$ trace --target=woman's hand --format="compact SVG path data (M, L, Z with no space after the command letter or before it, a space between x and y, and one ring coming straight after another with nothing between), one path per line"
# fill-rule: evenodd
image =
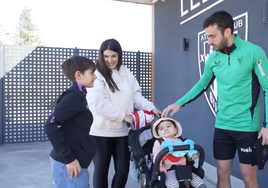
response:
M125 121L131 125L132 127L134 123L134 121L133 116L129 114L125 114L124 121Z
M156 116L159 118L161 117L162 112L156 108L155 107L152 111L155 115Z

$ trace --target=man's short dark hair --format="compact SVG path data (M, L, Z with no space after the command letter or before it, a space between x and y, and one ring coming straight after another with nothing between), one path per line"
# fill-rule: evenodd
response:
M219 29L222 33L223 34L225 30L225 29L230 28L232 33L233 33L234 27L234 21L232 17L228 12L224 11L218 11L216 12L215 12L207 18L206 19L203 23L203 27L204 29L208 27L213 25L217 25Z

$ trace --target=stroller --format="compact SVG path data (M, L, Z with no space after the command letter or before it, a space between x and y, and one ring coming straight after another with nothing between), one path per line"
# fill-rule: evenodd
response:
M191 178L192 180L192 172L199 176L200 178L204 179L204 171L202 167L204 161L205 155L204 151L202 147L198 145L192 145L194 146L187 145L175 146L172 148L163 148L157 156L154 165L153 160L152 150L155 139L154 136L149 140L142 146L140 143L140 137L143 132L147 130L151 131L151 125L149 125L136 130L129 128L128 141L131 154L131 159L135 164L140 177L141 188L166 188L165 183L165 174L159 171L159 167L161 160L165 155L169 153L170 150L175 151L181 151L185 150L194 149L198 151L199 155L198 167L194 166L195 161L188 161L185 166L176 166L176 172L177 180L179 181L180 187L187 188L191 188L190 183ZM182 138L181 138L182 141L187 140Z

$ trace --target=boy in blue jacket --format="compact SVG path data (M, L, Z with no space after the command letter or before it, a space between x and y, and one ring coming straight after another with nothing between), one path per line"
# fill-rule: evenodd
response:
M86 57L78 56L73 56L62 63L61 67L63 72L72 83L71 87L61 94L57 101L54 111L50 117L44 125L45 131L53 147L50 155L53 183L55 188L89 188L89 174L87 169L95 154L96 148L89 134L90 128L93 121L93 117L91 111L89 110L86 98L86 87L93 87L96 76L94 72L96 71L95 63Z

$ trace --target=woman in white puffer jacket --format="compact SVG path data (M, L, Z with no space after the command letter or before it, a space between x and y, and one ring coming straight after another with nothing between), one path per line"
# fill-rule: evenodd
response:
M108 181L107 179L111 157L113 157L115 173L113 179L111 187L114 188L124 188L128 179L129 164L128 131L127 123L133 124L133 116L131 114L134 109L152 111L156 116L160 117L161 112L155 107L153 103L144 98L141 93L141 89L136 79L129 69L122 65L122 50L119 42L114 39L108 39L102 43L99 52L99 56L96 64L97 68L95 73L97 77L94 84L94 87L87 90L87 98L89 107L93 114L94 120L90 133L93 137L98 147L98 151L93 160L94 164L93 187L96 188L108 188Z

